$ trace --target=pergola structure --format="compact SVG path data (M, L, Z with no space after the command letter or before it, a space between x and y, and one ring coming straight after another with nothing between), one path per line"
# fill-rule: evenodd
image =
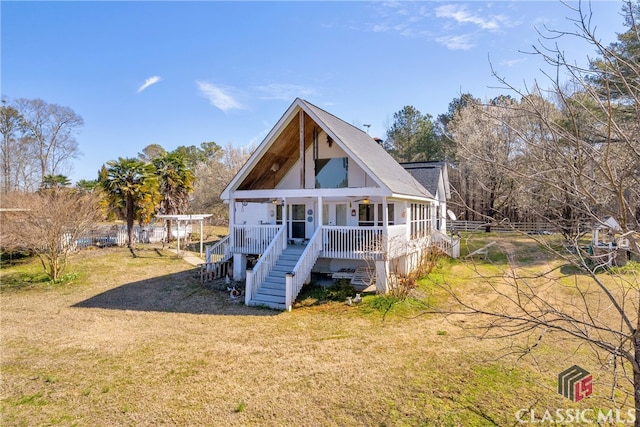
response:
M168 215L162 214L164 215L158 215L155 217L169 221L175 221L177 225L177 254L180 255L180 226L181 222L193 222L198 221L200 224L200 255L202 258L203 252L203 223L204 219L212 216L212 214L184 214ZM171 230L167 230L170 236Z

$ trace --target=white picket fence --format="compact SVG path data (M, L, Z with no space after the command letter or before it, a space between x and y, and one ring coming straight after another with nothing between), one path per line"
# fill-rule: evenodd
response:
M126 226L114 226L108 228L104 227L100 229L92 230L86 233L74 242L74 249L79 250L94 246L100 247L115 246L125 246L128 242L128 235ZM146 226L142 227L135 225L133 229L133 237L135 243L158 243L166 240L167 232L166 227L162 226ZM180 229L180 237L183 238L191 234L191 225ZM177 229L173 227L172 232L172 236L177 236Z

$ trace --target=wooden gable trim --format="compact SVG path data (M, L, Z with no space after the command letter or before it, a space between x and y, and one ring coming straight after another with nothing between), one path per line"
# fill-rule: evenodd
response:
M247 161L238 172L223 191L220 196L221 200L230 200L230 193L238 188L239 184L243 182L251 172L254 165L269 149L276 139L284 130L296 116L294 114L297 110L301 108L300 100L296 99L279 120L252 154Z
M390 191L384 182L380 180L360 158L354 154L338 135L311 110L306 105L303 100L297 98L284 114L221 194L221 199L229 201L232 191L273 190L277 185L295 165L313 143L313 137L315 129L320 128L340 146L350 159L356 163L364 172L379 187ZM304 185L304 177L301 171L300 186Z

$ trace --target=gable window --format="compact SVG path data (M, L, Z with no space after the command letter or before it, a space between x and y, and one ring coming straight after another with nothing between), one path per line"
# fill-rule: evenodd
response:
M339 157L341 158L321 159L315 160L315 188L346 188L348 185L348 157Z

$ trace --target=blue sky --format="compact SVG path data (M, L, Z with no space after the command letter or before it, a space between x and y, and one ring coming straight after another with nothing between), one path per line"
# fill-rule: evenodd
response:
M304 98L358 127L370 123L369 134L384 137L395 113L408 104L434 117L447 111L449 103L463 92L485 99L509 92L498 89L489 64L516 86L538 79L545 86L539 58L525 54L539 38L536 28L572 29L571 12L558 1L527 1L295 2L233 2L211 1L189 2L17 2L1 1L1 94L8 98L35 98L70 107L86 122L77 137L82 155L74 163L72 180L97 178L97 171L106 160L135 156L148 144L159 144L169 151L180 145L197 145L205 141L241 146L258 145L296 97ZM606 43L614 42L616 33L624 31L620 1L595 1L591 5L598 35ZM594 53L589 46L570 39L560 39L561 47L581 62Z

